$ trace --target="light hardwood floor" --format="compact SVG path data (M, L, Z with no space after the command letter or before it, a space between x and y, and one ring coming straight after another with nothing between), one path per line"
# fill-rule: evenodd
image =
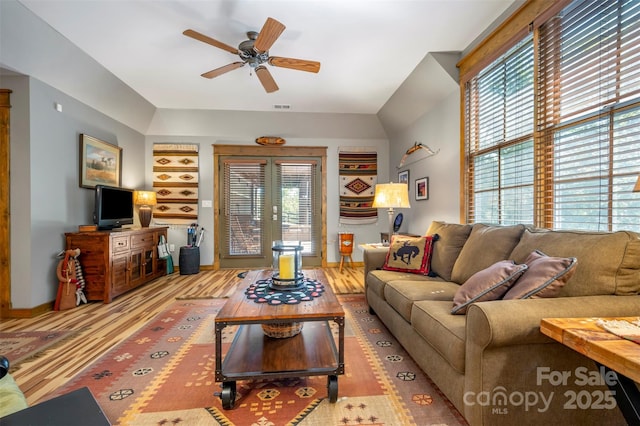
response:
M117 298L110 304L94 302L66 311L49 312L35 318L25 319L2 319L1 331L72 330L78 331L76 335L33 359L22 363L10 371L31 405L38 402L47 394L63 385L90 364L102 354L128 337L178 298L193 295L198 296L223 297L235 288L242 280L236 276L243 270L222 270L218 271L202 271L198 274L190 275L180 275L176 273L156 280ZM356 293L363 293L363 267L343 268L342 274L337 268L324 268L325 274L334 291L339 294Z

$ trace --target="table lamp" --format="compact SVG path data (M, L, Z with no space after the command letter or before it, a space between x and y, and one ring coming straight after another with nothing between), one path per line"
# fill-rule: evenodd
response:
M372 208L388 208L389 226L388 243L384 245L389 245L393 234L393 218L394 208L410 208L410 204L408 196L408 185L405 183L390 183L386 184L377 184L375 188L375 194Z
M139 219L142 227L144 228L148 227L151 221L152 213L152 206L157 204L155 191L135 191L135 195L134 200L135 205L139 206Z

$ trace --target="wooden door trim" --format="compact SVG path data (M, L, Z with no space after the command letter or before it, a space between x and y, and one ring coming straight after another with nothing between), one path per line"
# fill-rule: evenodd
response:
M256 156L256 155L268 157L318 157L322 158L322 167L321 171L322 187L321 201L322 205L321 210L322 219L321 240L321 259L322 267L326 267L327 263L326 254L327 235L326 222L327 200L326 188L327 147L312 147L302 146L298 147L264 146L257 147L254 145L219 145L213 144L213 166L214 172L213 185L214 215L213 219L214 239L214 259L213 270L220 270L220 251L217 242L220 235L220 200L218 196L220 188L219 186L220 180L219 172L220 156Z
M10 95L12 91L7 89L0 89L0 157L1 161L0 166L0 309L0 316L5 317L9 316L12 308L11 301L11 284L10 229L10 177L9 173L10 159Z

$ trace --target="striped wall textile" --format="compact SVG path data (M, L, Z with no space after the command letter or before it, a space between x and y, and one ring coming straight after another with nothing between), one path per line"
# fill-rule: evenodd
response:
M154 144L153 153L154 164L153 169L153 187L157 194L157 204L154 209L153 217L156 224L190 224L198 221L198 172L199 168L198 145L192 144Z
M377 222L377 209L371 207L373 202L377 180L377 152L372 148L345 147L339 149L339 177L340 193L339 224L368 224Z

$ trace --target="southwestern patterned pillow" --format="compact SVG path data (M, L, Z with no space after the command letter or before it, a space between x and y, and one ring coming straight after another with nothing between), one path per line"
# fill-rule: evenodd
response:
M430 275L430 265L433 248L433 243L438 240L438 235L418 237L407 237L396 235L392 236L391 243L382 269L391 271L404 272L426 275Z

